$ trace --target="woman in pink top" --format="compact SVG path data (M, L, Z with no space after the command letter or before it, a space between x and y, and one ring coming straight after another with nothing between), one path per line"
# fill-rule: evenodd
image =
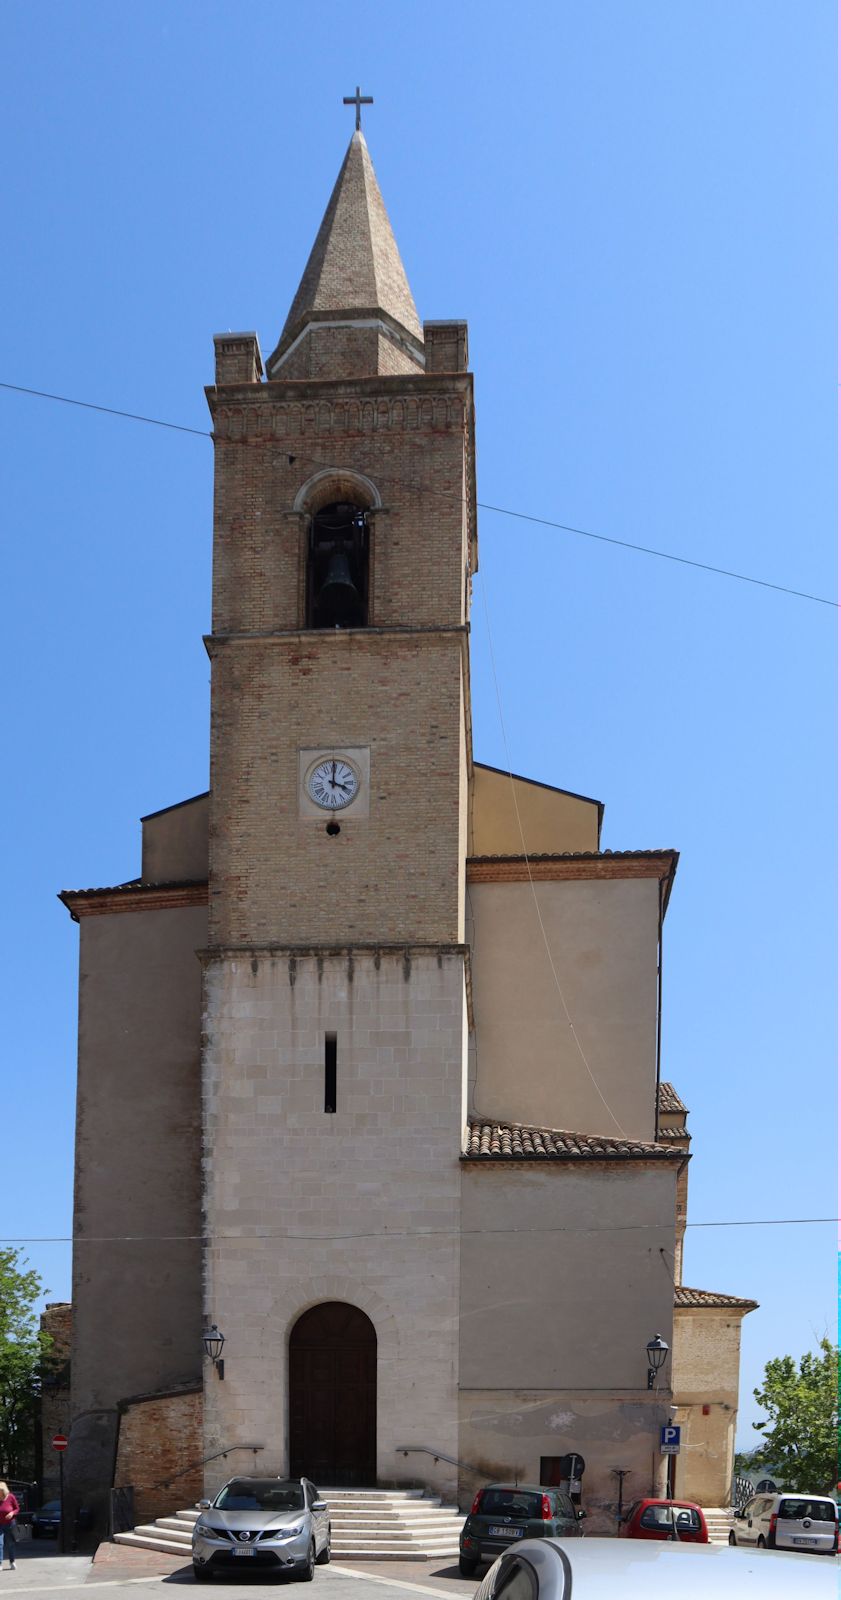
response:
M2 1568L4 1546L8 1546L9 1569L15 1570L15 1519L19 1511L19 1505L16 1498L5 1481L0 1480L0 1568Z

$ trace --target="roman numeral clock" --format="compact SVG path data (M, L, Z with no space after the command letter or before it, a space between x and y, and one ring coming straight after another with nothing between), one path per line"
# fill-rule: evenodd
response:
M344 816L367 817L369 808L370 751L367 747L323 747L299 751L299 815L303 818L320 819L328 822L340 812Z

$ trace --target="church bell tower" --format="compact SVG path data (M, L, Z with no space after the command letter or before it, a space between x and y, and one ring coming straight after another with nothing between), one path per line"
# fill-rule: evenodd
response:
M398 1481L405 1441L430 1437L441 1453L457 1457L459 1156L464 1125L467 1011L464 907L470 744L468 625L471 576L476 566L473 403L464 322L420 323L363 135L356 129L277 346L264 368L255 334L216 338L216 382L207 390L216 451L213 604L209 939L204 953L204 1045L205 1316L226 1334L224 1380L208 1362L205 1385L205 1454L236 1444L263 1443L259 1471L305 1474L324 1486Z

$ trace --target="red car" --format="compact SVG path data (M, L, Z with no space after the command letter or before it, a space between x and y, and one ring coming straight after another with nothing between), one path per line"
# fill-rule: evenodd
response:
M675 1540L683 1542L709 1543L709 1534L702 1509L694 1503L650 1498L637 1501L630 1508L619 1528L619 1536L636 1539Z

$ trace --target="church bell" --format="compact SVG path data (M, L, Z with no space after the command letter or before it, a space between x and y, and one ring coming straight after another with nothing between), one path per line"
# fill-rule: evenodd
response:
M360 609L360 596L352 578L348 555L340 550L330 556L325 580L318 594L317 607L322 625L339 627L355 625Z

